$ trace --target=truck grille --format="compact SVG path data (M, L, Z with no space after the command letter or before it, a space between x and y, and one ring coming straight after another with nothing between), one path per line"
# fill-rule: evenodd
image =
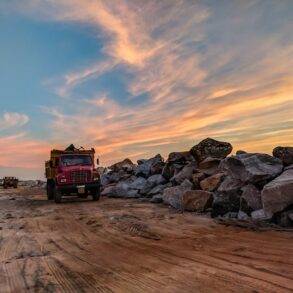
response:
M70 174L70 178L71 182L76 183L81 183L85 182L90 181L90 173L89 171L85 171L81 170L83 171L72 171Z

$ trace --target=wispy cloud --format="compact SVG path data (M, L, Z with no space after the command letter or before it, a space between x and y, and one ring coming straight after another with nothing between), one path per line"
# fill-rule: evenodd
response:
M12 128L21 127L28 123L29 121L29 117L25 114L14 112L6 112L1 116L0 117L0 131L3 130L7 130Z
M1 155L0 160L0 167L12 167L34 168L38 168L43 167L45 159L48 155L50 148L47 143L36 140L30 139L25 132L20 132L14 135L0 136L0 151Z
M185 149L204 137L211 136L221 139L232 141L236 148L245 148L251 151L271 151L273 144L293 144L292 129L293 105L292 95L293 55L292 37L290 40L290 27L282 17L289 2L275 4L271 1L249 1L225 2L220 8L216 3L207 5L205 1L129 1L59 0L26 0L23 5L18 4L18 9L35 17L43 17L55 21L81 23L90 26L99 37L103 37L103 61L96 61L89 67L66 73L55 83L59 96L74 99L75 105L70 113L63 107L48 108L44 111L52 117L52 141L59 142L73 141L78 144L95 145L100 153L105 164L126 156L149 156L159 151L166 155L170 151L180 148ZM76 94L75 89L81 85L86 86L90 80L97 80L105 74L116 70L117 66L129 76L126 86L129 96L124 96L118 101L107 92L98 92L80 99L81 94ZM272 16L269 21L264 17L268 10ZM142 94L148 98L142 100Z

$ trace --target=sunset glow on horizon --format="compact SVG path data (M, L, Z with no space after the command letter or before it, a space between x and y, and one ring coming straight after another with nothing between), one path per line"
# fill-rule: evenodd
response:
M247 151L272 153L274 146L293 144L293 1L250 0L246 1L186 0L147 1L133 0L112 1L94 0L1 0L0 5L0 90L0 177L11 174L25 178L43 178L44 164L51 148L63 148L72 143L78 146L94 147L100 158L101 164L105 166L127 157L133 160L150 157L159 153L166 158L169 152L187 150L204 138L209 137L232 143L234 152L240 149Z

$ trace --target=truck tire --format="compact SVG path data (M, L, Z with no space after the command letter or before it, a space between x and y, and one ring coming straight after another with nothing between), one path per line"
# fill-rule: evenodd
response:
M62 195L60 191L57 190L56 185L54 188L54 199L55 203L61 203L62 199Z
M47 199L49 200L53 200L54 198L54 187L51 181L48 180L47 183Z
M98 201L100 198L100 188L96 189L95 189L91 191L91 193L93 201Z

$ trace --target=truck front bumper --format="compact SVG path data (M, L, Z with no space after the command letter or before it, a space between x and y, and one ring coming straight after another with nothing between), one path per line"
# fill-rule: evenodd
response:
M86 192L90 192L100 190L100 181L95 181L97 182L85 183L75 184L57 185L57 190L63 193L67 194L74 193L78 193L79 189L84 187L85 194Z

